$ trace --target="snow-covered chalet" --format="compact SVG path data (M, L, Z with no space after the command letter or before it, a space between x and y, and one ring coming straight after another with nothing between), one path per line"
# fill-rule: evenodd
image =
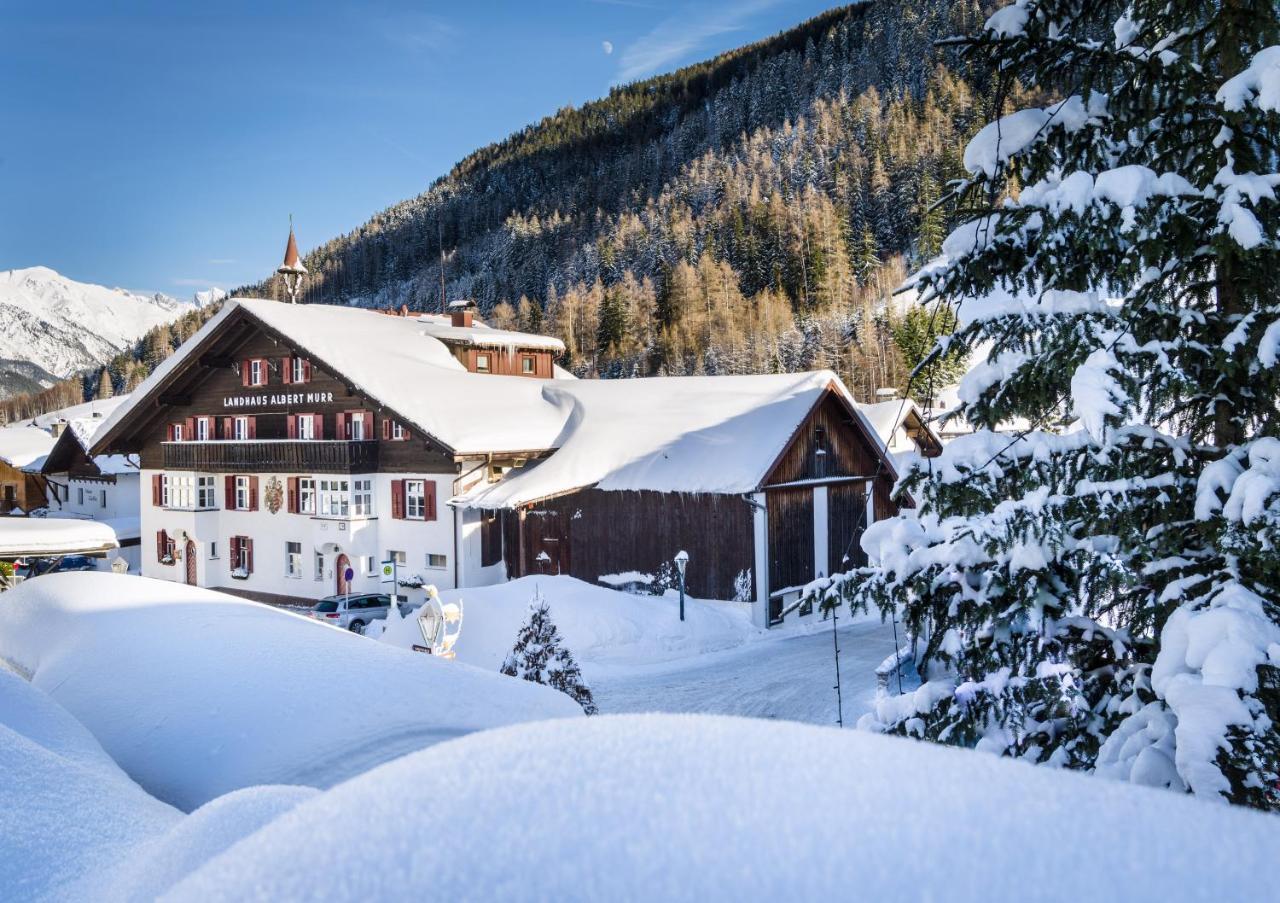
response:
M488 584L531 573L566 573L591 581L657 575L679 550L689 553L688 588L695 596L748 601L763 625L807 582L859 560L858 538L869 520L889 515L896 466L873 427L831 372L780 375L578 381L553 364L563 345L554 338L487 328L463 305L444 315L400 315L354 308L235 298L149 376L94 434L91 455L139 455L144 574L278 602L379 589L380 561L396 560L402 595L427 582L445 588Z

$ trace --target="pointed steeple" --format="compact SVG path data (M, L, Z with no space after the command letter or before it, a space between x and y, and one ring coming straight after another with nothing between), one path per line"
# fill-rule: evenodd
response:
M282 276L290 303L296 303L298 294L303 277L307 275L307 269L301 261L297 246L292 223L292 215L290 215L290 226L288 239L283 262L276 272Z

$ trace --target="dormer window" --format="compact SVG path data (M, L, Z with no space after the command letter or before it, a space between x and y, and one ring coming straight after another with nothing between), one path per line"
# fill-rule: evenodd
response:
M476 372L481 373L487 373L491 372L491 368L490 355L486 353L478 353L476 356Z

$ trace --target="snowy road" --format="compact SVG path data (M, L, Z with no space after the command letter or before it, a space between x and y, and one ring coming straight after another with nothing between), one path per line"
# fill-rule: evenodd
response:
M583 669L602 713L658 712L723 714L791 720L821 724L836 724L837 712L832 635L829 629L801 635L771 637L730 650L661 665L633 668L584 665ZM871 707L875 691L875 669L894 649L892 626L872 617L838 629L844 722L850 726Z

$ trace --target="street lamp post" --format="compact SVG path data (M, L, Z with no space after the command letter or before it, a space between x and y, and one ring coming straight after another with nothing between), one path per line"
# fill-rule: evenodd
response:
M685 580L686 568L690 557L686 551L682 550L677 553L674 559L678 572L679 578L680 606L679 613L682 623L685 619Z

